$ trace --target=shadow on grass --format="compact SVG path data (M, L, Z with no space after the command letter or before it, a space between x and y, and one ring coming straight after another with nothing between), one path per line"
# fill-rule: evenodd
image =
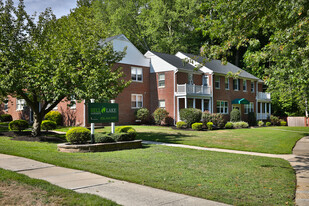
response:
M151 132L139 132L137 136L138 140L139 139L150 141L153 141L169 143L181 143L185 138L186 137L191 137L191 135L187 135L180 133L174 134L158 132L155 133Z

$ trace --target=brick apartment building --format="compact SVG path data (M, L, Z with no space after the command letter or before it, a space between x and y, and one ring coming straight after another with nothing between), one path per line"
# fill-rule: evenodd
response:
M123 68L124 76L125 80L130 80L133 82L121 92L115 100L119 105L119 120L118 124L131 124L135 122L135 111L143 107L149 109L151 113L158 107L166 108L174 122L179 121L179 110L183 108L196 108L213 113L222 113L228 121L230 111L234 108L240 109L242 120L247 121L248 112L252 111L257 113L257 119L266 119L271 113L270 95L263 92L263 81L232 64L222 65L220 60L213 60L202 65L203 61L202 57L196 57L193 55L179 52L175 55L166 54L148 51L144 56L124 35L119 35L105 39L112 44L115 51L122 51L127 48L125 57L114 66ZM76 102L72 105L68 106L68 102L63 101L54 108L63 114L65 124L70 125L79 125L84 126L88 125L87 120L87 109L84 101ZM32 121L32 112L26 105L24 100L9 97L8 102L2 105L2 112L11 114L14 119L27 119ZM227 78L226 76L228 72L236 73L240 70L239 79Z

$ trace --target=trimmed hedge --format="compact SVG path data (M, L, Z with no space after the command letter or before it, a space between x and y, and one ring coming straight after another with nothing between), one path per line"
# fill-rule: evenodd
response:
M183 121L180 121L176 123L176 127L179 129L183 129L187 128L187 123Z
M271 126L271 122L266 122L266 126Z
M232 125L233 123L233 128L237 128L235 129L240 128L248 128L249 126L249 124L248 123L243 121L238 121L240 122L233 122Z
M57 125L58 124L54 121L48 120L43 120L41 124L41 127L42 129L47 131L50 130L56 129Z
M202 130L203 123L200 123L196 122L198 123L193 123L192 125L192 129L194 130L198 130L196 131L201 130Z
M225 125L225 128L228 129L233 129L233 123L229 122L228 121Z
M136 131L133 127L129 126L119 126L121 127L117 127L115 130L116 133L127 133L129 129L130 130L133 130L135 133Z
M213 130L213 123L212 122L208 122L207 125L208 130Z
M181 109L180 112L180 119L185 121L189 127L190 126L194 123L197 122L199 122L201 119L202 115L202 111L200 109L192 108L184 108L186 109Z
M286 126L287 124L287 122L283 120L281 121L280 122L281 127L282 126Z
M264 126L264 122L262 121L258 121L258 126L260 127Z
M74 144L84 144L91 139L91 134L90 130L87 129L83 127L77 127L70 129L66 134L66 138L69 143Z
M8 126L9 130L12 131L17 131L21 132L23 130L27 129L29 127L29 123L27 121L23 120L13 120L15 121L11 121Z
M11 122L13 120L11 115L9 114L3 114L1 115L0 116L0 122Z
M44 118L46 119L44 120L50 120L56 122L57 125L62 125L63 118L62 117L61 113L57 111L51 111L47 113Z
M240 120L240 115L241 115L239 110L237 109L233 109L230 114L230 121L233 122L239 122Z
M212 114L206 111L202 115L202 120L204 125L206 126L208 122L212 122L214 126L218 127L219 128L223 128L224 126L224 122L223 115L219 113L214 113Z
M106 134L98 133L100 134L96 134L95 137L95 142L98 143L106 143L115 142L115 139L111 137L111 134Z
M166 120L164 119L167 118L169 114L165 109L161 108L158 108L154 111L153 116L156 124L161 125L162 121Z
M131 141L135 140L136 133L134 133L130 132L132 133L117 133L111 134L111 136L114 140L118 142L119 141Z
M141 120L142 123L144 123L148 121L149 119L149 114L150 114L148 109L146 108L141 108L137 110L136 114L136 118L137 120Z

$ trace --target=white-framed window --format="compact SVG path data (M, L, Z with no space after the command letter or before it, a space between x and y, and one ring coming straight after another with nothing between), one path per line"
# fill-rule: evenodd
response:
M71 96L70 107L70 109L76 109L76 100L75 96Z
M8 111L8 99L5 99L3 103L3 109L4 111Z
M243 113L248 114L250 112L254 112L254 102L250 102L249 104L245 104L244 106L245 112Z
M251 81L251 91L253 94L255 90L254 85L254 81Z
M208 88L209 82L209 76L207 75L203 75L203 79L202 80L203 86L207 86Z
M165 73L159 73L158 76L158 87L162 88L165 87Z
M131 77L132 81L138 82L142 82L143 80L143 72L142 68L138 67L131 67Z
M143 106L143 95L141 94L131 94L131 108L142 108Z
M165 110L165 100L159 100L159 108L164 108Z
M233 90L238 91L239 91L239 79L233 79Z
M193 78L193 74L191 73L189 73L188 76L188 83L192 85L194 84Z
M247 91L247 80L243 79L243 91Z
M215 79L215 87L216 89L220 89L220 76L216 76Z
M221 100L217 101L217 113L226 114L228 114L228 102L226 101L219 101Z
M226 77L225 80L225 89L228 90L229 90L229 78Z
M17 99L16 102L16 110L18 111L23 110L26 105L26 103L24 99Z

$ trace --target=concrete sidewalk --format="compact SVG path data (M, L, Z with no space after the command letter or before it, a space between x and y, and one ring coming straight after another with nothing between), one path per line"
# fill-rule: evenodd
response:
M161 205L172 206L198 206L202 205L209 206L223 206L228 204L220 203L190 196L167 191L127 182L114 179L79 170L70 169L56 166L21 157L2 154L0 154L0 168L13 171L19 173L24 174L32 178L41 179L45 180L53 184L82 193L91 193L114 201L121 205L130 206L157 206Z
M295 201L297 206L309 206L309 136L307 136L298 141L295 146L293 150L293 154L282 155L251 152L232 150L225 149L211 148L202 147L186 145L157 142L149 141L143 141L143 143L148 144L164 145L165 146L178 147L192 149L209 151L222 152L238 154L250 155L284 159L290 162L291 166L294 168L296 175L297 182L296 191L296 196Z

